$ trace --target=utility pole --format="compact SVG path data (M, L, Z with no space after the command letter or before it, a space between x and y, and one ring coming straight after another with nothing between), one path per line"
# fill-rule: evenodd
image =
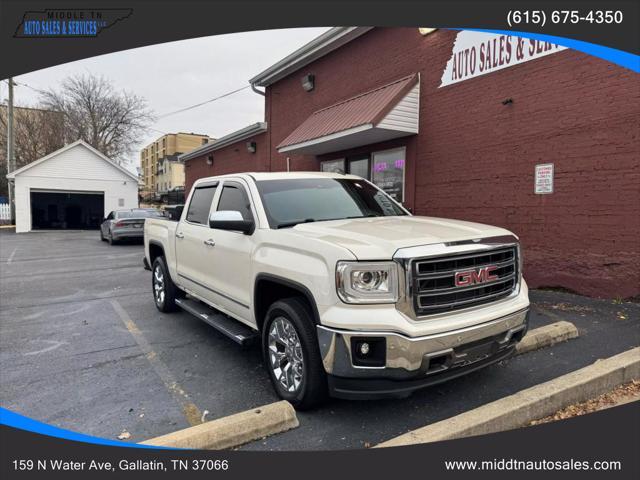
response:
M7 174L8 174L15 170L14 139L14 113L13 104L14 106L13 89L14 84L12 76L8 80L8 107L7 111L8 115L7 124ZM11 223L15 225L15 206L14 199L15 193L14 186L14 182L8 179L8 196L10 211Z

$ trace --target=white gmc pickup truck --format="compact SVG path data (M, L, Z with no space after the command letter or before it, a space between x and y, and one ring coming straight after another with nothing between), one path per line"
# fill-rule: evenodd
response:
M374 398L409 395L414 390L470 372L508 357L527 331L529 302L527 285L522 277L520 249L517 236L501 228L455 220L413 216L390 196L364 179L350 175L293 172L289 173L247 173L201 179L195 183L178 221L148 218L144 226L145 262L152 271L152 286L155 304L162 313L182 309L202 319L238 343L260 342L269 376L278 395L298 408L309 408L329 395L344 398Z

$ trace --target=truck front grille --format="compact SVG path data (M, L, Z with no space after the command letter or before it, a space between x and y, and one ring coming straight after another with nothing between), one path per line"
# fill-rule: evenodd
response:
M453 255L444 257L416 259L411 262L412 276L412 290L416 315L421 316L457 310L496 301L511 294L518 285L518 254L516 245L486 251ZM483 278L484 267L492 267L489 279ZM468 285L456 286L456 278L468 280Z

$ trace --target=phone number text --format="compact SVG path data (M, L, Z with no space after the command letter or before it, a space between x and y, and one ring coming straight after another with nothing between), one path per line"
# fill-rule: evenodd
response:
M622 10L591 10L587 11L571 10L554 10L550 12L543 10L510 10L507 15L507 22L510 27L531 24L545 26L548 21L554 24L576 24L580 23L599 24L622 24L624 17Z

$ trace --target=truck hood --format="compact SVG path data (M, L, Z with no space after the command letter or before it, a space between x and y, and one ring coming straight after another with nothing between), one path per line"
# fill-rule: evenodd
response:
M477 223L432 217L408 216L382 217L338 220L299 224L290 229L290 233L336 244L351 251L359 260L372 260L391 259L398 249L431 244L507 235L513 234L502 228Z

